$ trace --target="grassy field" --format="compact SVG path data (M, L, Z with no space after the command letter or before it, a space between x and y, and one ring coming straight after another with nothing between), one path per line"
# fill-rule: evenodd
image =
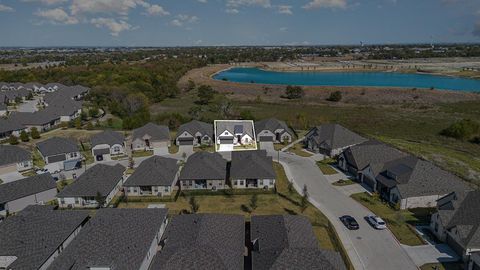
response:
M405 210L396 211L386 204L366 193L359 193L357 194L353 194L351 197L385 220L388 227L396 237L402 244L413 246L421 245L425 244L419 235L413 231L412 225L418 223L424 223L429 222L430 219L429 210L425 209L411 210L413 211Z
M306 130L316 125L329 122L336 122L364 136L377 139L423 158L427 159L444 168L477 185L480 185L480 145L444 137L438 133L456 121L463 119L480 119L480 101L450 103L446 104L439 103L435 105L409 102L402 104L365 105L345 104L312 104L302 101L285 101L277 103L260 102L256 100L246 101L233 101L237 111L248 110L258 119L274 117L284 120L295 129ZM152 113L175 112L187 115L189 109L193 104L195 97L189 94L176 99L169 99L152 106ZM214 119L219 116L209 111L205 117Z
M285 214L304 215L311 221L315 234L320 242L320 246L324 248L333 250L338 248L336 244L336 237L329 228L330 225L326 217L317 209L311 204L302 214L299 205L300 195L294 191L289 193L288 186L288 181L281 165L275 162L274 167L277 174L277 194L258 194L258 207L254 210L246 211L249 206L251 195L217 195L207 196L209 195L195 196L200 206L199 213L214 213L235 214L244 215L248 221L252 215ZM175 215L179 213L183 210L190 210L189 197L180 195L176 202L163 202L169 209L169 215ZM148 206L149 202L129 203L121 202L118 207L123 208L144 208Z

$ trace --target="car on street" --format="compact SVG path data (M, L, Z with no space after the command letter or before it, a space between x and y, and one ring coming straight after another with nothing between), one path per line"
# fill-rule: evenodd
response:
M48 173L48 170L47 169L43 169L39 168L41 169L36 170L36 174L39 174L37 175Z
M365 217L365 219L370 225L376 229L381 230L388 228L386 226L386 225L385 221L379 217L374 215L369 215Z
M357 221L356 221L354 217L347 215L345 215L340 217L340 221L350 230L357 230L359 229L359 225Z

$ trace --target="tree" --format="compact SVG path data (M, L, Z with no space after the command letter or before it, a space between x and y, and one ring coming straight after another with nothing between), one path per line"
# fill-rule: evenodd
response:
M308 192L307 187L305 184L302 191L302 197L300 203L300 207L302 214L305 211L308 206L308 200L309 196Z
M257 200L258 202L257 194L253 194L250 199L250 203L249 204L251 209L254 210L257 208Z
M18 138L12 134L13 135L10 135L9 139L9 143L12 145L16 145L20 142L18 142Z
M21 130L20 137L21 141L23 142L27 142L29 141L29 137L28 133L24 130L22 132Z
M76 129L81 129L82 127L82 122L81 118L76 118L74 124Z
M209 103L214 98L216 91L209 85L202 85L197 88L198 93L197 94L198 98L197 102L202 105L205 105Z
M335 102L339 102L342 98L342 93L339 91L335 91L334 93L333 91L327 99L329 101Z
M464 119L454 123L447 128L441 131L441 135L458 139L462 140L466 140L479 133L480 131L480 124L470 119Z
M106 201L104 196L102 196L102 195L98 190L95 197L95 200L98 204L98 208L99 208L103 207Z
M97 107L91 107L88 112L89 116L94 118L98 117L99 113L99 108Z
M285 93L285 97L288 99L299 99L303 97L304 95L304 91L302 87L298 86L294 86L288 85L286 88Z
M255 118L253 114L250 110L244 110L240 112L240 118L244 120L255 120Z
M40 134L37 128L36 127L32 127L30 131L30 136L31 134L32 139L38 139L40 138Z
M190 197L189 202L192 214L193 213L197 213L197 210L198 212L200 206L199 205L197 201L195 196L191 196L193 197Z

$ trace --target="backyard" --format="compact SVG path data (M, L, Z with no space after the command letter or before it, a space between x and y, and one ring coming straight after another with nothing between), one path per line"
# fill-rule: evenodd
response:
M351 195L351 197L369 209L376 215L380 217L386 221L388 227L398 240L400 243L411 246L416 246L425 244L424 240L415 232L413 226L416 224L428 224L430 220L431 209L395 210L386 203L381 202L378 198L365 193L359 193Z

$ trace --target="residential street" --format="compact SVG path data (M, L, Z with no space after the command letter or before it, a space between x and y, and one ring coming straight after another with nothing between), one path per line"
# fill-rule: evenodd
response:
M371 213L365 208L344 194L333 187L311 159L298 156L282 152L280 152L280 162L282 163L289 178L294 180L296 189L301 192L304 185L307 185L308 190L311 202L316 206L329 218L336 230L350 258L355 269L380 269L399 270L418 269L413 261L388 230L381 231L375 230L362 218ZM356 218L360 225L359 231L348 231L338 218L343 215L350 215ZM270 152L276 162L277 160L278 152Z

